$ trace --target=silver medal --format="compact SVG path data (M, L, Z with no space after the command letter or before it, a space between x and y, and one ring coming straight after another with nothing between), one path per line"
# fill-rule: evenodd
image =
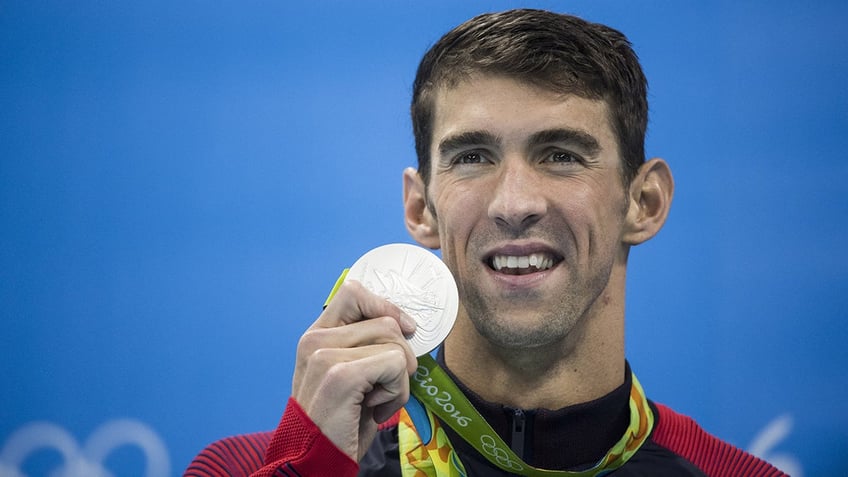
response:
M417 322L417 329L407 339L416 356L421 356L433 350L447 337L455 321L458 309L458 292L453 276L447 267L437 256L423 248L414 245L397 243L381 246L371 250L357 260L350 269L345 280L357 280L371 292L386 299L400 308Z

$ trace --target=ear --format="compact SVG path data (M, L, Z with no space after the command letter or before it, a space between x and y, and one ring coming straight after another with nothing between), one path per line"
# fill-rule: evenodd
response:
M674 183L670 168L666 162L658 157L644 163L631 183L628 191L629 199L623 242L629 245L637 245L650 239L662 228L668 215L673 197Z
M425 184L417 171L411 167L404 170L403 175L403 191L404 213L406 227L413 239L423 246L432 249L440 249L440 244L438 232L438 225L428 205L426 194Z

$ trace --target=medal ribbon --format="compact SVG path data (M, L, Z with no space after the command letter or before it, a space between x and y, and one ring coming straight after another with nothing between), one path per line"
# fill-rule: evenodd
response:
M630 424L621 439L591 468L579 471L564 471L536 468L524 462L499 436L473 406L448 375L429 354L418 357L418 369L410 379L410 389L413 396L425 406L427 413L437 416L490 462L504 471L528 477L601 477L620 467L632 457L647 439L653 427L654 417L643 390L635 375L631 371L632 383L630 398ZM324 304L325 309L343 282L349 270L344 268ZM464 471L454 468L463 475ZM401 455L402 462L407 456Z
M622 466L641 446L645 442L653 427L654 417L640 384L633 373L630 400L631 417L629 427L623 436L607 453L602 459L589 469L578 471L563 471L540 469L527 464L511 450L472 405L447 374L429 354L418 358L418 369L411 379L411 392L430 412L451 428L494 465L507 472L530 477L591 477L602 476Z

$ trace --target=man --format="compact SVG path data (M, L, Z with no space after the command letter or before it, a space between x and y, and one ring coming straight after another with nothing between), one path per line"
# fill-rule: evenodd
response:
M653 237L665 222L674 192L670 167L661 159L644 160L644 139L647 121L646 81L627 39L617 31L572 17L532 9L477 16L444 36L422 59L414 85L412 113L419 167L403 171L406 228L420 245L439 250L457 282L461 305L455 326L437 356L448 377L434 382L437 368L420 368L404 337L415 331L415 323L398 308L351 281L342 287L299 343L291 397L277 432L235 437L215 443L199 455L185 475L357 475L451 476L541 475L544 469L566 475L664 476L783 475L779 470L705 433L690 419L647 400L624 358L625 275L629 248ZM463 427L471 418L453 424L435 416L439 409L457 414L464 394L495 432ZM434 395L454 382L459 389L441 400L410 399L411 386L431 387Z

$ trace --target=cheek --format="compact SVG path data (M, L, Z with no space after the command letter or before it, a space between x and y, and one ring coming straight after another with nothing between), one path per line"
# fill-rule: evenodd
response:
M471 216L465 208L452 206L451 208L439 210L439 222L438 222L441 246L443 255L449 255L454 259L466 249L473 222Z
M616 189L611 187L598 187L596 183L590 187L572 187L566 197L558 202L570 233L578 249L588 253L615 248L622 232L626 210L623 206L625 199L624 193L620 186Z
M578 188L574 198L587 213L598 218L618 217L622 215L626 208L622 206L626 201L626 192L623 186L620 182L617 177L603 177L601 178L594 177L588 178L581 188Z
M443 259L452 266L459 263L468 250L469 243L475 227L482 222L481 212L484 208L484 201L478 196L471 194L464 188L457 187L438 195L435 200L440 241Z
M450 187L444 187L434 195L434 205L436 209L440 231L445 238L463 234L479 217L479 210L484 207L485 198L471 188L461 184L454 184Z

